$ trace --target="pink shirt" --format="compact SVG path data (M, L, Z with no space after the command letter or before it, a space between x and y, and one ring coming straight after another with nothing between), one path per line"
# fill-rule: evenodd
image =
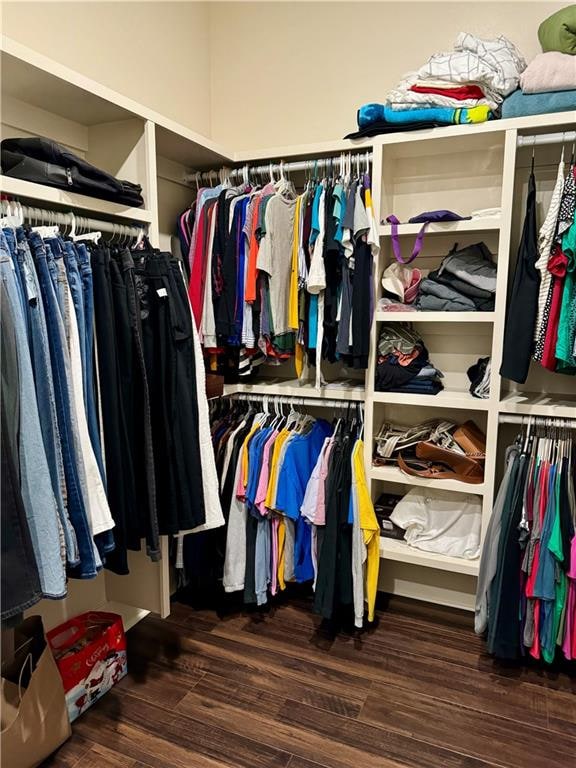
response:
M315 520L315 525L325 525L325 488L328 472L330 459L334 444L334 439L330 438L323 455L323 459L320 469L320 473L318 493L318 499L317 510Z
M262 515L266 515L268 511L265 505L270 469L269 465L270 457L274 442L279 433L275 429L264 445L262 457L262 462L256 494L255 501L255 505Z

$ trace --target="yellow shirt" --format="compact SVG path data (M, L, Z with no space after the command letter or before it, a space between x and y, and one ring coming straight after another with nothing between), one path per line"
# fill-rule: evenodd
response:
M299 327L298 286L299 280L299 260L298 262L299 249L300 211L302 197L297 198L295 209L293 233L291 269L291 274L289 292L288 327L291 329L297 331Z
M291 434L289 430L283 429L278 435L274 443L270 465L270 474L267 488L267 492L265 502L265 506L270 509L274 509L274 505L276 494L276 489L278 478L279 458L282 447L284 443Z
M280 590L284 590L286 585L284 577L285 569L285 540L286 530L284 516L280 516L278 530L278 551L277 572L278 586Z
M360 527L363 533L364 542L367 549L367 556L365 572L365 598L368 608L368 619L371 623L374 619L375 605L377 590L380 558L379 551L380 529L366 480L364 464L364 448L363 441L358 440L353 450L353 467L356 484Z

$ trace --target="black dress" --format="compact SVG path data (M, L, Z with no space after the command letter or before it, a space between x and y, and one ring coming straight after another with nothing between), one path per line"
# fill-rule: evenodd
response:
M533 349L533 340L534 328L537 311L540 280L540 275L535 266L538 257L536 215L536 193L533 169L529 179L525 218L512 287L507 310L503 350L503 357L499 375L522 384L526 381Z

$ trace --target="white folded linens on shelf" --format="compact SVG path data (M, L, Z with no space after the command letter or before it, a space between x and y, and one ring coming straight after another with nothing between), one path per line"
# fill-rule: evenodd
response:
M409 546L422 550L448 556L472 559L479 557L480 551L481 516L481 503L479 497L469 494L455 494L447 491L425 488L412 488L398 503L390 516L391 521L405 530L405 539Z

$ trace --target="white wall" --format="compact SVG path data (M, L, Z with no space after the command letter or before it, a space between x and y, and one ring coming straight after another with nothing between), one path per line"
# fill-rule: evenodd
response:
M49 57L129 97L206 135L210 135L209 14L207 3L179 2L1 2L3 33Z
M537 31L540 21L567 4L550 2L410 2L361 2L214 3L210 5L212 108L212 137L226 145L238 148L254 148L340 138L356 128L356 109L364 102L382 101L386 93L405 73L422 65L433 52L450 50L458 33L465 30L489 38L503 33L518 45L526 58L532 58L539 50Z
M529 59L538 52L537 24L566 3L546 2L404 2L2 2L3 33L230 147L244 149L339 138L355 128L356 108L367 101L380 101L404 73L421 65L433 52L451 48L457 33L466 30L487 38L501 33L510 37Z

